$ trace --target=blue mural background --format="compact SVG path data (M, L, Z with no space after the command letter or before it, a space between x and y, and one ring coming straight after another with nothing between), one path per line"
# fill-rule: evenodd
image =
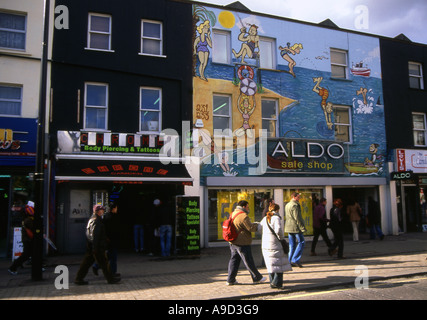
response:
M254 80L263 87L280 95L298 101L289 107L285 107L279 114L279 136L289 138L301 138L309 140L335 140L334 131L327 128L324 113L321 106L321 98L313 89L314 83L313 78L323 77L321 85L329 91L328 101L334 105L351 106L352 140L347 146L346 163L362 163L373 155L369 148L374 144L376 148L375 154L378 171L361 175L383 175L383 164L386 157L386 148L384 114L379 47L379 39L372 36L324 28L310 24L299 23L270 17L250 15L227 11L227 23L221 22L221 14L224 10L207 7L206 9L215 14L217 21L211 21L211 28L230 32L231 47L237 51L243 43L237 39L243 24L248 30L250 25L255 24L259 36L274 39L276 48L276 70L256 69ZM348 79L340 80L331 77L330 48L347 51L348 68L357 63L361 62L370 69L370 77L354 75L348 69ZM231 65L213 63L211 54L204 73L207 79L212 78L232 81L236 80L235 64L241 62L232 55ZM301 43L303 48L299 53L291 56L296 63L294 69L295 77L290 74L288 64L280 55L279 47L288 44ZM234 175L247 175L250 164L236 164L240 152L251 152L248 150L233 150L229 155L229 163L234 171ZM206 159L201 171L202 176L223 175L219 164L214 164L215 156L211 155ZM363 107L361 95L356 92L362 88L366 88L368 104ZM250 64L256 64L255 60L246 58L245 61ZM257 149L258 145L252 146Z

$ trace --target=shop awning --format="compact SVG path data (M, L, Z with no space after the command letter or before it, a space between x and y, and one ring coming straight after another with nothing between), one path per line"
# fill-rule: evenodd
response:
M193 180L186 168L184 163L174 163L164 164L160 161L152 158L147 159L140 157L129 157L129 159L123 159L124 157L85 157L87 158L62 156L57 158L55 180L90 181L125 181L166 182L184 182L191 186Z

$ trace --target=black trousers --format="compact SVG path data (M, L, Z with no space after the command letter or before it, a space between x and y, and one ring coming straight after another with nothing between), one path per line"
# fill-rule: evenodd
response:
M96 260L98 265L102 270L105 278L109 282L113 280L113 276L104 250L101 252L93 252L92 245L91 243L87 242L87 246L85 255L78 271L76 277L75 281L83 281L87 274L90 268Z
M326 229L327 228L313 228L313 237L311 249L311 252L315 252L315 250L318 240L320 234L327 245L329 249L330 248L332 244L327 234Z
M341 229L342 228L332 228L332 229L334 236L334 242L331 247L330 249L331 251L336 249L337 247L338 249L338 257L341 258L343 257L344 244L343 233Z
M14 272L17 271L18 267L22 267L23 263L29 259L32 255L33 247L33 242L31 241L23 241L23 251L19 257L13 261L13 262L9 269Z

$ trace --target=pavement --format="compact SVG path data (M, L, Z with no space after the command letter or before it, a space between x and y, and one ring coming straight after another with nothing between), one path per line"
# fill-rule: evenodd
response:
M306 241L302 262L303 268L294 267L292 271L284 273L284 290L271 289L268 282L253 285L249 273L242 264L237 277L238 285L226 286L227 269L230 252L228 247L212 247L202 249L200 256L190 257L176 256L166 259L129 252L120 252L118 258L118 268L123 278L119 284L108 284L102 275L96 276L90 270L86 278L88 285L77 286L73 282L83 255L64 255L50 256L46 258L46 270L41 281L31 280L31 265L18 270L18 275L10 275L7 270L11 263L10 259L0 259L0 300L162 300L223 300L254 299L267 296L311 290L322 290L336 286L354 284L364 276L368 276L368 282L399 277L407 277L427 274L427 233L408 233L395 236L386 236L384 240L369 240L368 234L360 234L360 242L353 242L350 235L345 236L344 253L346 260L328 256L326 246L323 240L319 240L316 250L318 256L310 256L311 241ZM260 245L252 245L252 252L260 272L268 278L266 267L261 267L262 257Z

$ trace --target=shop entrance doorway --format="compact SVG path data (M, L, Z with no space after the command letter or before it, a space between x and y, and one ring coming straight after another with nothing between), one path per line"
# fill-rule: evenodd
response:
M351 188L333 188L333 199L340 198L343 202L344 207L342 209L344 213L343 217L345 226L344 231L346 233L353 233L352 225L348 216L346 213L346 207L352 199L357 202L358 202L362 210L362 216L359 223L359 233L363 233L368 232L366 222L366 218L368 211L368 197L371 196L375 201L379 202L379 196L378 187L355 187ZM330 201L332 202L332 198Z

